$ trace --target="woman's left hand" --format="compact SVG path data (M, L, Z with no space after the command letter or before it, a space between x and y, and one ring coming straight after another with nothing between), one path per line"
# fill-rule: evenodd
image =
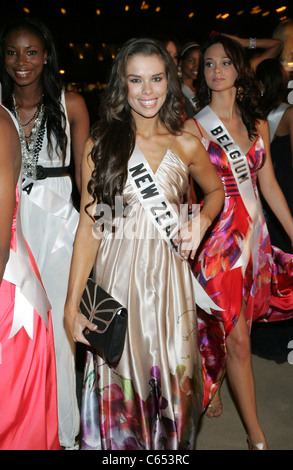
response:
M79 311L69 307L68 304L65 304L64 315L65 313L65 319L71 333L72 337L75 342L80 342L89 345L89 342L85 338L83 333L84 329L88 328L90 330L95 331L97 328L95 324L88 321L86 317L79 312Z
M196 252L201 241L207 229L211 223L210 219L203 213L199 213L187 222L183 224L177 236L174 240L174 245L178 247L178 251L185 260L189 258L194 259Z

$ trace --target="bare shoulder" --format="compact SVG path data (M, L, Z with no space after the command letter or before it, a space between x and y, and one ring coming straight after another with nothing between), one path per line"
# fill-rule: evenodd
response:
M195 135L198 135L198 129L195 122L193 118L189 119L187 119L184 123L184 130L191 133Z
M194 135L189 132L184 130L179 136L177 136L173 146L174 151L182 160L188 167L194 160L194 156L199 154L203 152L204 148L198 137Z
M72 106L77 105L81 103L84 103L85 101L82 95L79 93L75 91L66 91L65 93L65 97L66 105Z
M202 144L201 143L197 136L191 133L186 130L183 130L181 134L177 136L175 142L177 146L178 143L178 145L183 147L192 149L197 147Z
M87 109L86 105L85 100L82 95L74 91L70 91L65 93L65 99L67 111L69 116L76 117L77 117L82 113L87 112Z
M0 129L1 135L2 137L2 134L6 141L8 137L14 139L18 139L18 133L15 125L8 111L6 111L1 105L0 107Z

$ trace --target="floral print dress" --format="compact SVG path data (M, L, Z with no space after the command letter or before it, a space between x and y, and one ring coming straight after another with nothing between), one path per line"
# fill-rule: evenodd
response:
M287 254L271 245L267 227L263 214L258 241L258 253L255 267L253 266L250 237L253 229L253 224L240 195L226 155L219 145L214 142L203 137L202 141L223 183L225 191L225 202L222 210L203 240L194 260L190 262L194 275L212 299L224 311L214 311L212 316L198 309L199 345L203 363L203 369L205 381L204 408L208 405L220 382L226 363L226 339L236 324L243 305L249 330L253 321L275 321L288 319L293 317L293 255ZM257 173L264 163L266 156L262 139L258 136L246 156L250 170L252 182L256 193ZM246 253L246 264L239 263L242 253Z
M202 366L198 345L198 339L195 294L193 288L194 279L188 261L181 258L169 246L163 238L154 234L154 227L128 178L123 194L124 203L130 210L126 217L116 223L124 224L122 237L113 237L105 232L100 244L94 271L95 281L128 309L128 324L124 349L121 359L116 367L109 367L91 348L87 352L82 397L80 449L85 450L173 450L194 449L197 433L197 428L202 408L203 390ZM156 173L156 178L166 197L178 208L183 201L189 186L189 169L169 148ZM135 235L130 231L135 227Z

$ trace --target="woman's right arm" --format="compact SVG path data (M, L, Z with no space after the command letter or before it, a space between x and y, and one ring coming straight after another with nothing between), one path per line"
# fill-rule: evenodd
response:
M82 166L82 189L80 211L80 219L74 243L69 280L68 287L67 297L65 305L65 319L69 326L74 341L78 341L88 345L89 343L86 341L82 332L86 327L92 330L96 327L86 319L79 311L79 307L82 295L96 258L100 242L100 240L94 237L92 231L93 221L85 211L86 205L93 200L87 190L87 185L91 177L93 169L93 163L89 155L92 147L92 142L87 142L83 155Z
M15 206L16 185L19 173L21 162L21 154L19 137L15 126L7 112L0 106L0 218L1 222L0 239L0 284L1 284L7 263L9 258L11 238L12 225Z
M66 104L70 126L72 149L74 161L75 175L75 181L79 192L81 192L81 171L83 151L84 147L89 135L90 129L90 120L86 104L84 98L79 94L75 92L66 92Z
M273 38L254 38L253 40L250 38L239 38L238 36L222 33L223 36L226 36L236 41L240 44L245 48L251 49L255 48L262 49L261 53L254 56L250 59L250 65L255 71L258 64L264 60L270 58L276 58L282 53L283 47L283 41ZM251 41L255 42L254 43L254 47L251 46Z

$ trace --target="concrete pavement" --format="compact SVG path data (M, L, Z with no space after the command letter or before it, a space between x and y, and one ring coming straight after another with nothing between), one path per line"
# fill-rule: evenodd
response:
M293 353L289 356L289 361L279 364L271 360L264 359L254 355L252 356L256 388L256 395L259 419L265 434L270 450L293 450ZM221 386L221 391L223 406L223 412L220 418L215 419L211 419L205 416L201 420L197 441L197 450L247 450L246 435L242 422L232 398L226 378ZM288 350L288 356L293 348L292 344L292 348Z

